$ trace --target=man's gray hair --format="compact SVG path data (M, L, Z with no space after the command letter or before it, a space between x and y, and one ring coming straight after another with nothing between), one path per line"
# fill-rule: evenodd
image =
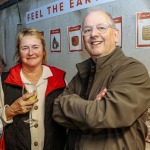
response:
M93 6L93 7L88 8L86 12L86 16L87 15L92 12L101 12L105 13L108 17L110 22L109 22L112 28L113 26L115 29L115 23L113 18L111 14L108 12L102 9L97 6ZM83 23L82 26L84 24L84 20L83 19Z

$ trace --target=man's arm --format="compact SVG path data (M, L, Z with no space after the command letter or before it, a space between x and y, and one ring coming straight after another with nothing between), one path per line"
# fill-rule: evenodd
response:
M129 63L129 66L123 66L117 73L109 84L107 88L107 92L99 102L99 100L86 100L80 97L75 91L71 92L73 88L68 87L59 98L59 104L62 112L64 117L68 119L77 127L82 130L92 130L93 132L97 132L105 128L114 128L127 127L134 123L146 110L150 103L150 98L149 94L150 88L150 80L147 71L143 65L139 63ZM60 120L54 116L54 118L57 122L61 124ZM74 83L70 83L71 86L75 85ZM127 115L127 113L130 114L131 115ZM96 99L96 95L95 98Z
M81 100L83 100L85 101L81 101L81 102L85 102L86 101L79 96L76 94L75 93L75 87L74 83L76 82L76 79L78 75L76 75L71 81L65 89L63 93L56 98L54 102L53 112L53 116L54 120L63 126L64 126L71 129L79 129L78 124L76 127L76 123L71 119L66 116L63 111L61 105L61 100L66 97L66 98L69 97L72 99L74 99L74 97L76 97ZM97 101L101 100L104 95L106 94L107 90L106 88L103 88L98 94L92 101ZM86 102L88 102L87 100Z

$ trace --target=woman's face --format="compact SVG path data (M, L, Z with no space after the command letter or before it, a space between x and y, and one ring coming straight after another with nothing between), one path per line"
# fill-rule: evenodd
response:
M28 35L27 36L23 36L20 41L20 55L22 63L22 66L31 67L37 67L42 65L42 63L43 57L45 52L40 39L38 39L34 36Z

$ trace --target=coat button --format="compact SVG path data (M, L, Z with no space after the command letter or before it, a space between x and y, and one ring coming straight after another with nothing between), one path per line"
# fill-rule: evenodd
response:
M37 110L38 108L38 106L36 106L35 105L34 110Z
M38 126L38 124L35 124L34 127L37 128Z
M38 142L34 142L34 146L38 146Z

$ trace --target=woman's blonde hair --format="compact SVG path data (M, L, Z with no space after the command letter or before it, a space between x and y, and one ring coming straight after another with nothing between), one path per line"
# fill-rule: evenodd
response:
M34 36L38 39L42 41L41 42L43 47L44 54L43 58L42 63L46 63L46 59L47 55L46 50L46 43L44 38L41 32L34 28L25 28L19 32L16 39L16 51L14 57L14 61L18 63L19 63L23 62L21 61L20 52L20 48L21 38L25 36L32 35L30 36Z

